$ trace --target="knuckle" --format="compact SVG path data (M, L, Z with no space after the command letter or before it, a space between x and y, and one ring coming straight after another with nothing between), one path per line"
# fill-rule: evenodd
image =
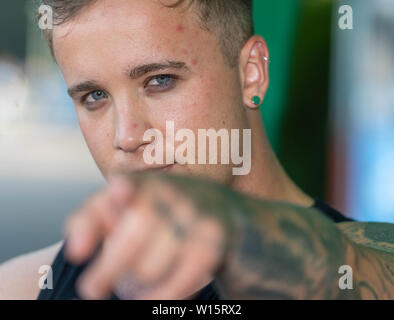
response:
M204 235L213 239L221 238L221 237L224 233L224 229L221 223L217 220L213 218L205 218L200 220L200 232Z
M83 210L87 210L87 211L93 208L100 206L100 204L102 204L104 196L106 194L104 190L101 190L92 195L87 199L85 201L83 204L81 209Z
M91 200L89 207L94 210L98 210L102 208L106 208L108 205L107 197L107 193L103 192L100 192L94 196Z
M223 245L226 240L226 235L224 227L220 223L220 222L215 220L211 219L204 219L199 223L197 232L196 233L196 240L200 247L204 247L210 249L205 252L210 254L215 253L222 250Z
M143 282L151 284L156 282L160 279L161 273L160 269L155 266L149 265L145 265L142 269L141 267L138 273L138 276Z

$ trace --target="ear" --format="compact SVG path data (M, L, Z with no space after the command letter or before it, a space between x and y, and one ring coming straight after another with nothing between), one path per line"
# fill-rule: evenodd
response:
M269 81L268 62L269 64L269 52L265 40L261 37L256 35L251 38L248 41L244 46L241 52L239 66L241 82L243 86L243 95L244 105L250 108L255 109L260 106L265 96L268 87ZM252 99L257 96L259 99ZM257 101L260 99L260 102Z

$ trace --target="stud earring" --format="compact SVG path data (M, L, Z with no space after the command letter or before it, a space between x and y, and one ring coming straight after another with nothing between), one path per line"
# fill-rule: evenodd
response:
M261 101L261 98L258 96L254 96L252 99L253 104L257 106L260 105Z

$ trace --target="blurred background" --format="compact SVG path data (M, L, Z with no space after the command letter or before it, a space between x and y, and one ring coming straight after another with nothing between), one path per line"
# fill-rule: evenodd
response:
M262 116L271 142L282 163L292 178L308 193L329 203L349 216L364 221L379 221L394 222L394 0L255 0L255 14L256 32L266 38L270 51L270 87L262 106ZM84 142L71 101L66 94L66 87L34 18L37 11L37 0L4 0L0 13L0 262L20 254L44 247L60 240L62 235L62 224L66 216L83 202L85 198L105 184ZM344 5L350 6L353 12L353 29L341 29L338 23L343 15L338 9Z

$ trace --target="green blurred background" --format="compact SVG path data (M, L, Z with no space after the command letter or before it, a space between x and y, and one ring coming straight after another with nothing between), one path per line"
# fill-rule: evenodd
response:
M331 23L332 7L333 1L327 0L289 0L271 1L255 0L255 20L256 32L266 39L270 52L270 86L262 107L262 115L271 143L279 158L289 174L306 192L322 199L326 197L326 169L328 129L328 109L330 57Z

